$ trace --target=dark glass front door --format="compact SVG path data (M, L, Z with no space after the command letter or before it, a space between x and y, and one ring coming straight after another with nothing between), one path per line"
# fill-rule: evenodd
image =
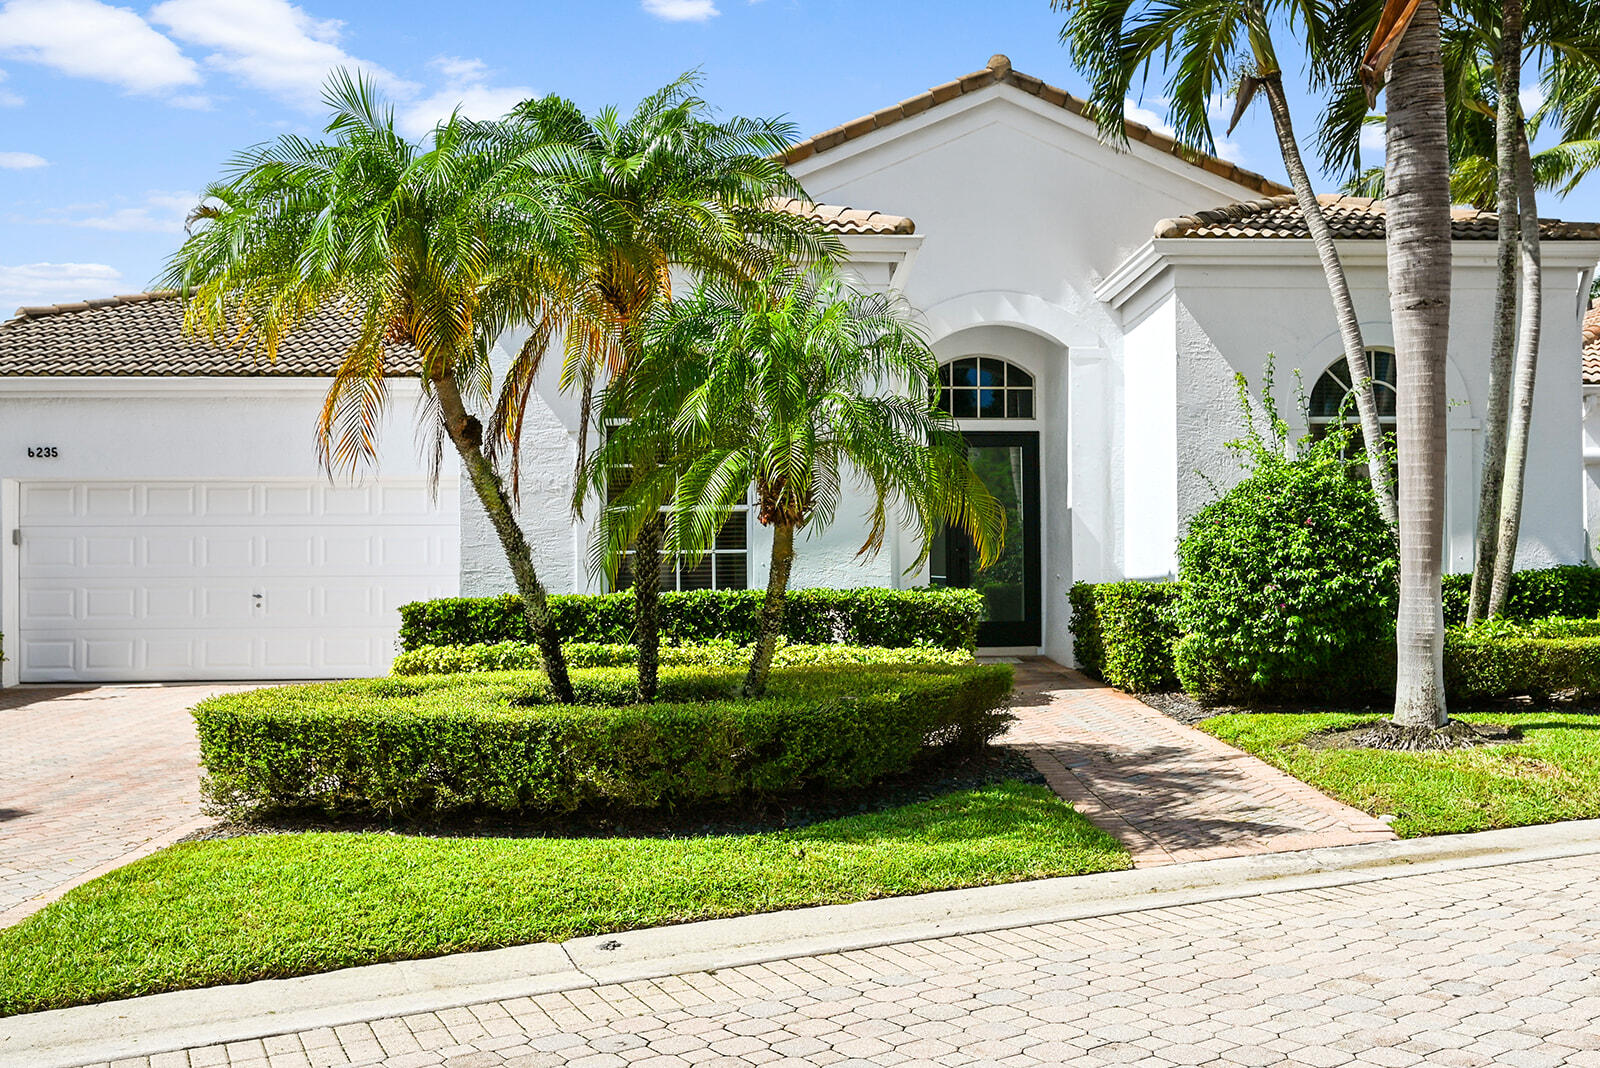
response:
M961 530L949 527L935 540L930 556L931 585L976 588L984 596L988 617L979 630L979 646L1035 646L1041 642L1040 550L1039 545L1039 434L1032 432L974 432L966 434L972 466L1007 513L1007 531L1002 554L988 567L979 570L971 539Z

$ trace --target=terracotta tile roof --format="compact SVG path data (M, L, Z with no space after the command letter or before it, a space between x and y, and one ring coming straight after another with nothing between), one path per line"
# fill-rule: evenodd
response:
M1155 227L1156 238L1307 238L1309 234L1303 216L1292 193L1254 201L1238 203L1158 222ZM1383 239L1386 231L1386 207L1382 200L1335 194L1319 195L1336 239ZM1498 235L1498 214L1471 208L1455 208L1452 213L1452 232L1455 240L1496 240ZM1579 223L1550 219L1540 221L1544 240L1600 240L1600 223Z
M183 303L173 292L153 292L62 304L18 309L17 317L0 324L0 376L198 376L321 377L333 375L356 333L352 322L328 312L305 324L281 349L275 363L257 358L247 351L183 336ZM413 376L418 373L417 358L409 347L395 347L392 375Z
M1600 385L1600 300L1596 300L1587 312L1583 325L1582 376L1583 383L1587 385Z
M909 218L886 214L875 210L816 204L794 198L787 198L775 205L781 210L808 217L820 222L828 231L849 234L914 234L916 224Z
M1009 58L998 53L980 70L932 88L898 103L822 132L793 146L781 159L790 165L834 148L853 139L911 117L963 95L1001 82L1077 115L1086 115L1087 102L1038 78L1013 70ZM1240 185L1271 196L1289 191L1286 187L1261 175L1217 158L1181 147L1174 139L1139 123L1127 121L1124 126L1129 139L1168 153Z

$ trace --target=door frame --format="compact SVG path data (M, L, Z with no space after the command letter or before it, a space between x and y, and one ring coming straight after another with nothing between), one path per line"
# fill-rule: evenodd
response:
M1024 619L1019 621L982 622L978 630L978 645L983 648L1036 647L1042 645L1042 518L1040 514L1040 454L1041 436L1039 431L972 431L962 431L968 447L1020 447L1022 451L1023 475L1022 495L1023 523L1023 595ZM1008 530L1007 539L1015 535Z

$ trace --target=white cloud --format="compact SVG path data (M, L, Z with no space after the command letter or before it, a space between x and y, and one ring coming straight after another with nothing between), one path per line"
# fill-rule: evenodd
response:
M517 104L538 94L529 86L494 86L489 83L489 71L481 60L441 56L430 64L445 77L445 85L426 98L409 101L398 109L397 123L403 132L414 137L422 136L457 109L472 119L489 120L501 117Z
M1539 83L1535 83L1522 89L1519 98L1523 110L1526 115L1531 115L1539 110L1545 104L1547 97L1543 85Z
M1124 103L1124 115L1127 120L1146 126L1168 137L1174 136L1175 130L1165 119L1163 115L1149 108L1142 106L1129 97ZM1165 106L1165 100L1153 101L1159 106Z
M720 14L713 0L642 0L641 7L649 14L668 21L704 21Z
M1386 124L1381 120L1364 123L1359 134L1359 145L1363 153L1380 157L1386 154Z
M32 153L13 151L0 151L0 169L8 169L17 170L39 168L47 166L48 162L45 158Z
M1207 99L1207 116L1214 123L1222 123L1231 119L1234 106L1234 99L1232 95L1216 92Z
M17 107L23 105L24 99L20 95L0 87L0 107ZM0 82L4 82L7 78L7 74L4 70L0 70Z
M286 0L165 0L151 8L150 17L182 42L212 50L205 60L207 66L227 72L247 84L307 109L317 109L327 73L338 66L366 72L379 85L398 93L411 93L416 88L380 66L349 54L339 44L343 23L336 19L318 19Z
M1246 154L1241 144L1235 141L1224 139L1218 139L1215 143L1215 155L1222 160L1236 164L1243 164L1246 159Z
M63 225L79 228L113 232L182 233L188 215L200 201L199 194L183 191L150 191L139 203L114 206L103 203L68 206L44 216L27 220L33 223Z
M134 11L93 0L7 0L0 9L0 53L53 68L68 75L110 82L134 93L157 94L201 82L198 67L170 40L153 29Z
M57 263L42 262L11 266L0 264L0 316L8 315L12 309L22 306L69 302L91 297L111 295L122 278L122 273L109 265L90 263Z

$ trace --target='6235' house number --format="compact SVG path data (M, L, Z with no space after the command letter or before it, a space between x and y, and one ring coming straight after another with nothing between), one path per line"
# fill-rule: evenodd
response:
M59 458L58 447L54 446L28 446L26 452L28 458L52 459Z

